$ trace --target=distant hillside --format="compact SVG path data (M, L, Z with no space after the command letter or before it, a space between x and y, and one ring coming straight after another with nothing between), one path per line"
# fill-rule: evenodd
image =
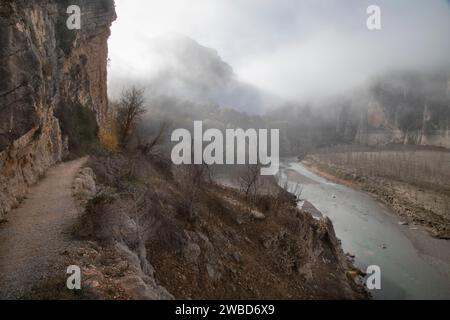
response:
M450 76L444 72L440 73L422 74L410 72L388 74L375 80L369 90L369 101L363 112L358 132L357 141L364 144L375 145L373 144L399 143L436 146L450 148Z
M340 144L350 144L355 143L372 146L392 144L407 144L450 148L450 75L444 71L429 73L407 72L403 71L386 74L374 79L366 86L343 94L320 104L311 104L289 103L278 109L273 110L265 117L272 125L281 127L282 146L283 150L290 150L292 154L298 154L313 148L325 147Z
M201 45L193 39L182 35L172 34L155 38L148 44L148 56L155 61L156 72L141 80L139 84L147 88L147 93L153 95L164 95L184 99L195 103L214 104L233 109L249 114L261 114L274 104L278 103L278 99L248 84L239 81L231 66L223 61L216 50ZM110 88L112 93L120 93L121 88L134 79L112 78Z

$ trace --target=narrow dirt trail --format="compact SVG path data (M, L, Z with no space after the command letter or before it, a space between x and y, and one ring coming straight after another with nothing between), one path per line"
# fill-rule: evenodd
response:
M0 299L12 299L19 298L31 288L36 281L51 273L50 266L64 250L70 242L68 231L77 215L76 205L72 195L72 183L78 171L86 162L88 158L82 158L73 161L59 164L49 170L44 178L37 184L30 188L27 198L21 206L8 214L8 221L0 226Z

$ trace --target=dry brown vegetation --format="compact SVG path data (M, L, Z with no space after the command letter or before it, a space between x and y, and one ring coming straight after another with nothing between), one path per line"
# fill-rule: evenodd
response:
M106 116L104 124L100 127L99 132L99 138L100 146L104 148L107 152L115 153L119 151L119 130L117 122L117 116L114 108L111 108Z
M207 167L196 166L180 167L161 170L154 163L152 158L141 155L134 157L119 155L107 158L94 158L89 165L95 170L100 191L98 196L91 200L77 232L81 239L94 241L104 247L110 248L119 242L138 255L142 265L146 266L147 274L176 298L203 299L214 298L247 299L270 298L366 298L366 292L348 275L356 272L342 251L329 219L317 221L308 214L297 209L295 197L280 188L277 193L256 194L250 202L243 191L220 186L209 179Z
M330 164L351 168L355 174L387 178L412 184L419 187L430 188L443 193L450 193L450 152L446 151L428 150L399 150L401 151L379 149L360 151L354 148L348 147L342 147L339 149L323 150L317 154L320 159Z
M125 147L132 135L135 130L137 123L143 114L146 112L145 107L144 90L135 87L131 87L123 92L120 100L117 105L116 114L116 119L118 130L119 137L119 141L122 147Z

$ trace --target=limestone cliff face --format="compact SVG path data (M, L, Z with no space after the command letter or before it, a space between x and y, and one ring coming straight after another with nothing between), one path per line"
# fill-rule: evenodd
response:
M361 119L356 137L356 141L362 144L371 146L384 145L393 143L398 144L405 144L440 147L450 149L450 104L447 106L443 105L443 108L430 108L429 105L434 106L433 104L424 104L423 111L419 108L408 115L409 127L399 124L400 112L393 112L389 113L384 107L377 103L369 103L367 109L362 112Z
M404 73L396 74L380 79L371 89L367 105L363 105L363 110L356 140L361 143L371 145L380 145L392 143L399 143L450 148L450 76L444 72L426 75L411 73Z
M100 125L107 110L107 40L110 34L110 26L115 17L114 0L100 0L96 1L84 0L63 1L51 0L1 0L0 5L0 220L25 195L27 187L38 179L53 164L61 159L65 148L58 119L54 115L54 110L58 107L64 108L65 104L74 103L90 108L94 111ZM68 30L65 22L69 16L66 12L69 5L78 5L81 9L81 30Z

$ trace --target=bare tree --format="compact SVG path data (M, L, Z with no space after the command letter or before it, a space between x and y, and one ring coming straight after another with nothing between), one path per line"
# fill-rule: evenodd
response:
M165 135L167 131L170 126L168 122L164 121L160 126L159 129L154 137L148 142L144 144L140 142L139 143L138 149L140 150L143 155L148 155L156 146L164 143ZM139 141L140 141L140 138L138 137Z
M196 201L203 184L209 177L209 167L205 164L201 164L199 165L189 165L185 166L179 170L178 182L180 187L183 192L182 203L183 209L189 218L191 220L195 219L197 214L194 207Z
M117 107L117 120L119 132L119 137L121 146L124 147L127 143L132 133L135 128L136 124L139 119L146 111L144 105L145 101L144 96L144 90L135 87L131 87L131 88L123 92L119 103Z
M241 190L245 195L248 200L250 195L256 195L258 191L260 176L261 165L247 165L239 172L238 181Z

